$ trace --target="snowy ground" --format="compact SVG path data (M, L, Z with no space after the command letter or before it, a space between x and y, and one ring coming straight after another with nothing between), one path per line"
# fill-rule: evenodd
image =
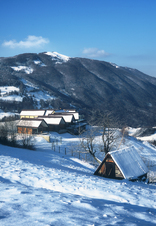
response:
M4 118L5 117L15 116L15 113L8 112L4 112L4 111L0 109L0 120Z
M156 225L156 185L149 184L142 182L130 182L126 180L121 181L94 176L95 167L74 157L55 152L51 150L51 144L46 142L42 137L36 139L36 151L13 148L0 145L0 226L9 226L47 226L84 225L88 226L111 225L152 225ZM143 143L132 138L128 138L123 142L127 145L134 145L142 156L146 159L156 162L156 149L151 147L147 143ZM66 134L63 136L61 144L63 149L70 144L75 145L79 141L76 137ZM60 136L56 133L52 136L60 140Z

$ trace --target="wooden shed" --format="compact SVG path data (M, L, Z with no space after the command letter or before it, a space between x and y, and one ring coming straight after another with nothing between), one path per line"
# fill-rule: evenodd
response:
M107 154L102 162L95 172L94 175L98 175L103 177L117 179L124 179L133 180L140 179L143 177L147 178L148 167L147 169L147 167L138 153L136 148L133 146L128 148L122 149L108 153Z
M47 130L48 129L48 125L47 124L44 120L45 119L35 119L37 118L31 119L24 118L20 120L17 124L17 131L18 133L31 134L38 134L43 132Z

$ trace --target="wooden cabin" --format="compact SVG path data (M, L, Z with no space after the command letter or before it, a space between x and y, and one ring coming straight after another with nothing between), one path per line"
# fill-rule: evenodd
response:
M18 133L29 134L35 134L44 133L42 132L47 131L48 127L47 123L43 120L45 119L38 119L34 118L30 119L24 118L20 120L17 124L17 131Z
M62 130L66 129L66 123L63 117L61 116L53 115L49 115L51 116L47 116L37 117L40 119L44 119L48 126L48 131L53 131L60 132L58 131Z
M124 149L119 149L121 150L114 151L107 153L107 154L102 162L95 172L94 175L98 175L103 177L117 179L124 179L133 180L140 179L144 177L147 178L147 175L148 169L140 156L137 151L135 147L132 146L132 147Z

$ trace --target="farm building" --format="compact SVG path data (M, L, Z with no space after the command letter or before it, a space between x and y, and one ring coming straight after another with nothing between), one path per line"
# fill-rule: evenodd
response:
M50 131L63 132L67 131L73 134L79 134L80 130L81 132L85 130L86 123L83 122L85 121L80 120L79 115L79 114L75 109L63 110L58 110L50 109L46 110L40 109L42 110L22 110L20 114L20 119L44 119L48 127L47 131ZM30 130L26 129L25 132L28 131L30 134ZM20 132L24 129L18 129ZM28 126L31 126L31 122L30 125Z
M22 119L23 118L37 118L39 116L44 116L45 114L45 110L22 110L20 114L20 118Z
M63 118L67 124L73 124L75 120L75 118L73 114L71 113L55 113L51 115L51 113L49 116L56 115L54 116L59 116L63 117Z
M30 119L24 118L20 120L17 124L17 131L18 133L31 134L37 134L41 133L45 131L47 131L48 127L47 123L43 120L45 119Z
M47 116L37 117L40 119L44 119L48 126L48 131L54 131L59 132L60 130L64 130L66 127L66 123L62 116L50 115L51 116Z
M75 111L77 110L72 109L70 110L55 110L54 114L64 114L64 112L67 116L67 114L71 115L70 114L74 115L75 120L79 120L79 113Z
M143 177L147 177L147 175L148 169L143 161L135 148L135 147L132 146L132 147L124 149L119 149L121 150L114 151L107 153L107 154L102 162L95 172L94 175L98 175L104 177L118 179L125 179L132 180L139 179Z

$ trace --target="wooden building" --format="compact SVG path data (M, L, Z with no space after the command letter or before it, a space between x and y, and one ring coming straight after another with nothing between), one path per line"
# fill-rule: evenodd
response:
M20 114L20 119L44 119L48 127L47 131L65 132L67 131L73 134L78 134L83 131L85 130L86 124L87 123L82 122L79 117L79 113L74 109L69 109L59 110L49 109L45 110L41 109L39 110L22 110ZM19 131L22 129L18 129ZM33 133L32 129L31 131L31 132Z
M46 110L22 110L20 114L20 118L22 119L23 118L36 118L40 116L44 116L46 112Z
M135 147L132 146L132 147L124 149L119 149L121 150L114 151L107 153L107 154L102 162L95 172L94 175L97 175L108 178L120 179L124 179L133 180L140 179L143 177L145 177L146 179L147 175L148 169L138 153Z
M47 123L43 120L45 119L38 119L34 118L30 119L24 118L20 120L17 124L17 131L18 133L31 134L38 134L43 133L43 132L48 130L48 126Z
M60 112L62 113L55 112L55 113L51 115L50 113L49 116L54 116L52 115L57 116L61 117L59 116L63 117L63 118L67 125L68 124L72 124L76 121L74 115L71 113L65 113L67 112L64 113Z
M69 110L66 109L62 110L56 110L52 113L57 114L64 114L64 112L66 116L67 114L72 115L70 114L74 115L74 118L76 121L79 120L79 113L75 111L77 110L73 109L67 109Z
M49 115L51 116L47 116L37 117L40 119L44 119L48 126L48 131L54 131L58 132L62 130L65 130L66 128L66 123L63 117L61 116L53 115Z

